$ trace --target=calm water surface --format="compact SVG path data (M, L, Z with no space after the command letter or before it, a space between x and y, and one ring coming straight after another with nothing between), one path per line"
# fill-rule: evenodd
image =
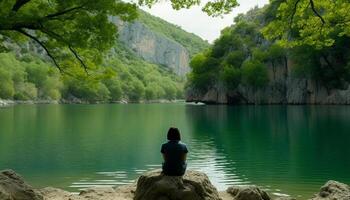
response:
M169 126L179 127L183 135L183 141L188 144L190 152L188 164L190 168L202 171L208 174L212 182L220 191L231 185L257 184L275 195L289 195L302 199L309 197L318 190L329 178L350 184L350 107L342 106L208 106L177 104L131 104L129 105L22 105L0 109L0 169L11 168L22 174L33 185L39 187L51 185L75 192L90 186L120 185L129 183L146 170L159 168L161 163L160 146L165 140L165 135Z

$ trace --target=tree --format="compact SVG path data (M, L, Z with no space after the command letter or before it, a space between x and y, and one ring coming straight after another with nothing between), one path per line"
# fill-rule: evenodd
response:
M65 70L61 60L66 59L75 59L86 69L88 68L87 63L87 59L96 62L100 61L102 53L111 48L115 41L116 35L116 26L109 20L109 16L118 16L125 20L130 20L136 18L136 5L120 1L110 0L99 1L87 0L62 1L58 0L48 1L21 0L4 0L0 2L0 34L2 39L12 42L20 42L24 39L30 39L35 42L45 50L47 55L60 70Z
M137 15L137 8L136 4L128 3L118 0L105 0L96 2L95 0L79 0L65 1L59 0L45 1L23 0L0 0L0 35L1 49L7 48L3 41L16 43L24 41L31 40L38 44L43 49L56 67L62 71L69 66L65 66L63 60L71 59L73 61L78 63L87 71L89 67L87 63L92 62L97 63L101 62L103 53L110 49L115 43L117 32L116 27L109 18L112 16L117 16L126 21L135 19ZM208 2L202 9L210 15L216 16L230 12L233 8L239 4L234 0L217 0L212 2ZM175 0L170 2L174 9L188 8L194 5L198 5L200 0ZM139 0L139 5L146 5L150 7L160 0Z
M14 84L11 78L11 74L7 70L0 68L0 80L1 84L0 85L0 98L9 99L11 99L13 96L15 91L14 90Z
M289 47L308 45L320 49L327 47L332 46L338 38L345 36L350 36L350 17L349 13L350 7L350 2L347 0L297 0L289 0L285 1L277 0L272 0L267 11L273 14L267 18L269 22L266 27L263 28L263 34L269 39L276 40L284 46Z
M221 74L221 78L224 83L226 87L227 88L233 90L231 89L236 89L239 84L241 80L241 71L239 68L235 68L232 66L227 65L225 66L224 66L222 71Z
M243 83L254 88L254 89L265 86L268 82L269 81L267 69L265 65L258 61L247 61L243 64L242 71L242 75Z

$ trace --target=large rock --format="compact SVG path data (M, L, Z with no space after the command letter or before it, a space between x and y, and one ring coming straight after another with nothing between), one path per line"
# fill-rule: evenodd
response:
M25 183L22 177L17 174L12 170L3 170L5 171L0 171L0 199L3 200L43 200L43 196L32 188L32 187Z
M144 174L138 179L136 192L135 193L135 200L220 200L218 192L214 186L210 182L207 176L203 173L195 171L187 171L183 177L167 176L162 175L160 170L154 170Z
M236 200L270 200L270 198L266 192L262 190L258 187L253 185L249 186L233 186L229 187L226 191L228 193Z
M330 180L325 185L321 187L320 192L313 197L312 200L350 200L350 186L339 182Z
M44 196L44 200L133 200L136 187L133 183L132 185L121 186L116 188L112 187L95 187L86 189L82 191L78 194L74 194L60 189L49 187L40 190L41 194Z

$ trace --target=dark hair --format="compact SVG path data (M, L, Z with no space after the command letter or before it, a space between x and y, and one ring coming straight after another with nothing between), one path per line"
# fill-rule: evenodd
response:
M167 135L167 139L169 140L180 141L181 139L180 133L178 128L170 127L172 128L169 128Z

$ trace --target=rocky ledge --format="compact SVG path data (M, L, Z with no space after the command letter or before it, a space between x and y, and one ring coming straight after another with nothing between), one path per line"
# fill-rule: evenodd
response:
M139 177L137 181L133 184L119 187L91 188L82 191L78 194L74 194L60 189L49 187L41 189L36 189L27 184L20 175L16 174L13 170L0 171L0 200L268 200L272 199L267 193L256 186L246 186L242 187L236 186L229 187L225 192L218 192L216 188L211 184L207 176L203 173L195 171L188 171L183 178L179 177L171 177L162 175L160 170L149 171ZM321 189L319 193L314 195L310 200L350 200L350 188L348 185L334 181L328 181ZM293 198L276 198L280 200L290 200Z

